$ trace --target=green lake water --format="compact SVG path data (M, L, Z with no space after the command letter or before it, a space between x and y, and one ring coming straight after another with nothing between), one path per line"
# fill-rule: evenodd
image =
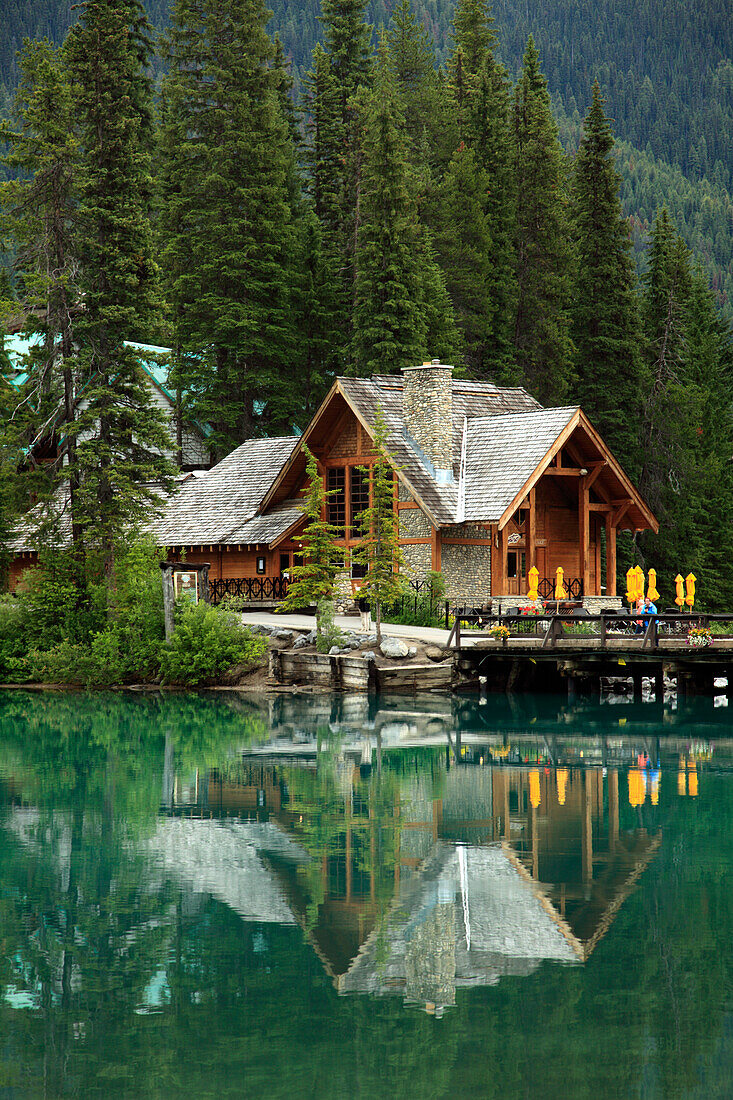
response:
M431 696L369 700L362 697L0 693L0 1100L43 1097L356 1098L718 1099L733 1097L733 738L728 710L705 700L680 711L651 704L565 706L556 700Z

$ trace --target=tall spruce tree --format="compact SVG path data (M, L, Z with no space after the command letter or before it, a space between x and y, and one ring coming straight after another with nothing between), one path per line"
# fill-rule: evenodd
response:
M424 318L419 304L420 280L417 251L420 234L415 205L411 192L402 117L398 105L395 85L383 51L371 91L363 100L363 134L357 218L355 301L354 305L352 351L354 373L361 374L396 371L420 359L426 334Z
M291 311L293 236L290 202L293 165L292 142L282 108L282 69L273 66L274 48L264 29L269 15L261 0L202 1L176 0L164 52L170 70L164 84L161 134L164 258L170 281L177 345L180 349L179 384L189 392L193 410L215 428L215 441L223 452L265 427L287 429L298 403L293 354L294 338Z
M76 187L80 150L75 128L74 96L62 58L46 40L26 43L20 56L21 81L14 101L14 125L1 131L9 150L4 162L17 175L0 186L0 201L3 209L2 230L13 243L15 268L21 277L22 297L19 306L27 317L26 332L38 337L27 359L28 382L4 421L5 442L10 449L23 445L29 458L20 464L31 495L36 498L54 490L57 471L52 465L34 463L34 446L52 423L59 436L68 440L65 453L71 494L72 540L77 544L80 534L74 499L78 483L74 440L67 430L75 418L75 380L72 368L74 312L78 309L78 268L75 237Z
M339 88L342 120L347 125L350 112L349 101L361 83L366 83L371 64L371 26L366 23L365 16L368 0L322 0L320 20L324 31L325 48L331 62L331 66Z
M436 205L436 247L457 322L462 335L464 360L472 376L480 379L489 376L490 345L492 312L486 289L491 275L492 259L492 245L485 205L489 182L472 149L461 143L452 160L438 190Z
M78 226L79 288L85 304L75 324L81 368L86 375L83 397L84 412L78 411L71 433L76 439L76 458L79 470L78 515L86 542L100 548L108 569L112 565L114 543L128 526L146 520L158 499L152 483L167 478L171 470L163 454L171 441L161 415L153 406L133 353L125 345L125 340L150 334L159 311L159 288L149 216L152 190L151 163L152 134L149 26L138 0L83 0L77 25L70 31L66 46L75 88L76 109L83 152L79 172Z
M484 209L487 229L491 242L491 260L484 291L488 308L489 324L484 350L483 367L485 376L497 382L512 384L518 380L514 346L515 322L518 296L516 254L517 232L516 223L517 215L515 162L516 158L511 106L511 85L506 71L490 50L486 55L475 93L471 99L465 125L466 139L487 179Z
M518 295L515 330L515 347L518 365L525 385L544 404L562 402L568 393L573 354L569 311L571 258L567 212L567 185L563 153L559 143L557 126L553 117L547 83L539 67L539 56L531 35L524 55L522 71L515 92L514 124L516 145L517 244L517 283Z
M628 224L622 213L619 196L620 179L613 162L613 133L604 112L599 86L596 81L574 167L571 208L575 253L572 298L572 335L576 350L573 400L579 402L630 473L639 472L642 411L641 394L647 391L642 369L640 322Z
M670 598L675 574L696 573L700 605L713 609L729 607L733 592L729 566L733 543L730 515L733 508L733 474L730 457L733 440L733 420L730 397L732 374L730 334L716 314L713 298L701 273L692 269L690 256L665 211L661 212L652 230L642 309L648 359L652 375L643 428L643 463L639 484L660 520L659 535L645 534L638 544L647 564L655 566L661 579L661 591Z

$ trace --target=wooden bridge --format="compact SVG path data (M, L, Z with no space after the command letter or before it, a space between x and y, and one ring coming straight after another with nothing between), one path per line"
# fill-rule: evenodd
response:
M634 679L634 698L641 700L643 678L653 678L656 699L663 699L665 678L675 679L678 696L707 695L730 690L724 686L716 688L715 683L725 677L733 690L733 615L663 614L644 616L614 613L589 614L583 610L566 614L494 615L481 609L456 609L455 622L447 643L457 651L459 669L464 677L484 676L492 689L554 691L567 687L568 696L600 694L600 678L621 677ZM689 630L700 627L711 632L710 644L695 645Z

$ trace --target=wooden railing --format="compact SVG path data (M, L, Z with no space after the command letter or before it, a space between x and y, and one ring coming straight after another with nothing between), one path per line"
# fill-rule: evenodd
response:
M271 578L267 577L249 577L245 578L209 579L210 597L212 603L217 604L226 596L238 597L247 601L274 600L284 599L287 595L288 583L287 579L282 577Z
M691 627L709 627L712 623L727 624L731 630L717 637L729 643L729 648L733 648L733 614L686 613L645 615L626 611L591 614L582 610L556 613L497 615L480 608L455 608L453 612L454 622L447 644L457 648L461 647L462 625L466 639L493 638L492 630L501 625L510 632L503 640L507 642L514 638L534 636L541 640L541 649L553 648L561 638L567 639L573 636L597 638L600 648L605 648L610 636L623 636L636 640L642 650L657 648L660 637L675 635L686 638Z
M582 599L584 595L584 583L582 578L570 578L563 581L568 599ZM538 596L542 599L555 599L556 587L556 577L551 578L542 578L538 584Z

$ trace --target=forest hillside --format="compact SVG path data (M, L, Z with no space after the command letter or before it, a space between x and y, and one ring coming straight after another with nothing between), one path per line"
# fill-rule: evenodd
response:
M574 153L594 80L598 80L618 141L617 150L624 210L631 218L638 269L644 270L644 243L656 211L666 204L684 239L704 267L722 313L733 320L733 40L730 5L701 0L535 0L531 5L495 0L494 14L498 40L496 55L516 77L529 33L533 35L548 83L565 148ZM16 53L25 36L61 42L73 19L71 0L0 0L0 111L9 101L18 80ZM299 97L315 43L322 39L319 0L271 0L270 33L278 32L290 62L295 96ZM444 64L450 49L450 27L454 9L453 0L415 0L413 8L434 40L436 60ZM376 29L388 22L393 5L386 0L371 0L366 15ZM147 0L146 8L155 28L167 26L169 5L166 0Z

